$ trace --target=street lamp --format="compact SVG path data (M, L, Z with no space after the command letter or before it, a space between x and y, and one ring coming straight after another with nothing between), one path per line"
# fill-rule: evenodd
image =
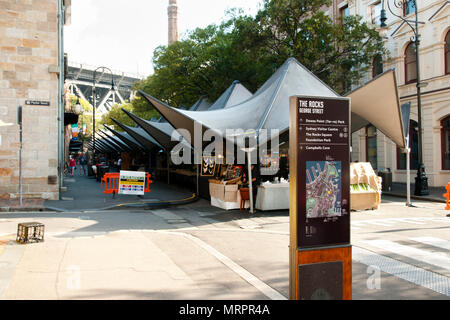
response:
M102 74L103 73L107 70L111 73L111 90L115 90L113 75L113 73L109 68L101 66L94 70L93 77L93 86L92 90L93 102L93 130L92 134L93 146L93 158L95 162L95 156L96 151L95 147L95 121L96 101L96 86L95 88L96 82L96 74L98 70L103 70Z
M416 60L416 70L417 78L416 82L417 96L418 124L418 160L419 164L416 177L415 178L415 195L429 195L428 182L428 178L426 177L425 168L423 161L422 144L423 139L422 128L421 105L421 87L426 86L426 83L421 83L420 74L419 51L420 40L418 14L417 0L404 0L400 1L392 0L395 8L402 9L402 14L405 7L414 7L415 15L414 21L405 19L402 15L399 15L394 12L391 7L390 0L382 0L382 9L380 15L380 26L383 30L387 28L386 21L387 20L385 6L385 1L390 13L401 20L409 26L413 32L411 39L415 46Z

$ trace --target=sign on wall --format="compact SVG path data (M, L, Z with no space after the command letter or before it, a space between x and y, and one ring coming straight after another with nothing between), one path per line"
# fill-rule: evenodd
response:
M347 98L297 97L298 137L297 188L297 215L298 248L308 248L322 246L346 244L350 244L350 183L349 174L350 154L349 150L350 132L350 102Z
M145 178L146 172L130 171L126 171L120 170L119 187L119 194L138 195L144 195L145 183Z

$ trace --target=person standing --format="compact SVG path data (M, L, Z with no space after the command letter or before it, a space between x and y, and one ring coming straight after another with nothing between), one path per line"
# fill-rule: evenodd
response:
M73 177L74 171L76 166L76 162L74 158L71 155L70 157L69 164L71 176Z
M82 175L86 175L87 177L88 173L87 166L87 162L86 158L84 154L81 154L81 155L79 159L80 169L80 176Z

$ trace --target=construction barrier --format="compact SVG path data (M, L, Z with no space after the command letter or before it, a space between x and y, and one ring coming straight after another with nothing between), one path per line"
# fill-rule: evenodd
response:
M446 198L446 205L445 209L448 210L450 210L450 206L449 202L450 196L450 183L448 183L446 187L445 187L447 191L447 193L445 193L444 192L443 197Z
M119 189L120 173L116 172L114 173L105 173L103 177L101 179L101 185L102 187L104 182L105 184L105 188L104 193L107 194L117 194L119 193ZM151 175L147 172L145 176L146 180L146 185L144 191L145 192L150 192L150 184L154 182L150 179Z

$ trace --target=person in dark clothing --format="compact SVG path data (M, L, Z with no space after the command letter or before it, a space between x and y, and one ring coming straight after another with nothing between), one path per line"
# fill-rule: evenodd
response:
M257 165L252 164L251 166L252 186L253 204L255 205L257 193L258 186L259 186L261 181L260 174L259 166ZM244 186L249 187L249 183L248 178L249 177L248 172L248 167L246 164L244 167L242 178L242 182Z

